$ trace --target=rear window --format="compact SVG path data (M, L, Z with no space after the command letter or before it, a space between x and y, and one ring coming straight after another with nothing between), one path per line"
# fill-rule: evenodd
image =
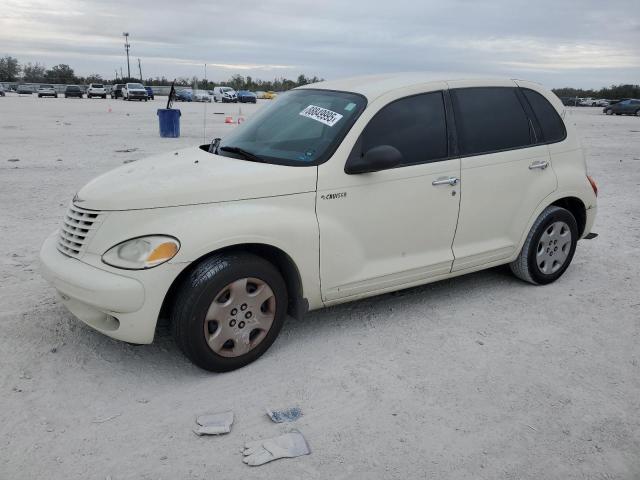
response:
M451 94L461 154L466 155L471 155L524 147L532 144L532 134L528 118L518 98L515 87L474 87L451 90Z
M383 145L390 145L396 148L403 154L403 165L431 162L447 157L448 151L446 121L442 92L434 92L404 98L393 102L381 109L371 120L362 133L362 154L375 147Z
M556 110L544 96L534 90L528 89L522 89L523 93L530 105L542 130L543 138L544 142L558 142L563 140L566 136L566 130L563 121Z
M105 87L101 84L92 84L92 87L95 88L103 88Z
M78 91L81 89L77 86L69 86L65 89L68 91Z

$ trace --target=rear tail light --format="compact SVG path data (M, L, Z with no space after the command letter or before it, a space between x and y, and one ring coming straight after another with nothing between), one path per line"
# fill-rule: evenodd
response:
M598 189L597 185L595 181L591 176L587 175L587 178L597 198L598 194Z

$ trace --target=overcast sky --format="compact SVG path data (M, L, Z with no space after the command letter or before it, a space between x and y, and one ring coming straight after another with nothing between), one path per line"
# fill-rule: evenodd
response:
M506 76L540 81L550 87L599 87L617 83L640 83L640 5L637 0L620 1L506 0L410 0L373 1L365 0L217 0L45 0L2 0L0 7L0 55L9 54L23 61L39 61L48 67L62 62L71 65L80 76L96 72L111 80L116 69L126 70L122 31L130 32L132 74L137 73L137 58L142 60L143 77L203 77L205 62L210 80L224 80L237 73L267 80L280 75L291 78L303 73L329 79L370 73L416 71L431 71L435 78Z

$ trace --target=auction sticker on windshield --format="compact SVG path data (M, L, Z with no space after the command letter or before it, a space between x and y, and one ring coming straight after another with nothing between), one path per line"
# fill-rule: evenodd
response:
M331 127L337 123L344 116L340 114L324 108L312 105L310 105L298 114L300 115L317 121Z

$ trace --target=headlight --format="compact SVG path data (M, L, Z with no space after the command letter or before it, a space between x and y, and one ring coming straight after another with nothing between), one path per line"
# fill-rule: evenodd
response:
M118 244L106 251L102 257L103 262L111 266L118 268L139 270L151 268L159 265L169 260L175 256L180 248L180 244L178 240L172 237L159 235L148 236L131 239Z

